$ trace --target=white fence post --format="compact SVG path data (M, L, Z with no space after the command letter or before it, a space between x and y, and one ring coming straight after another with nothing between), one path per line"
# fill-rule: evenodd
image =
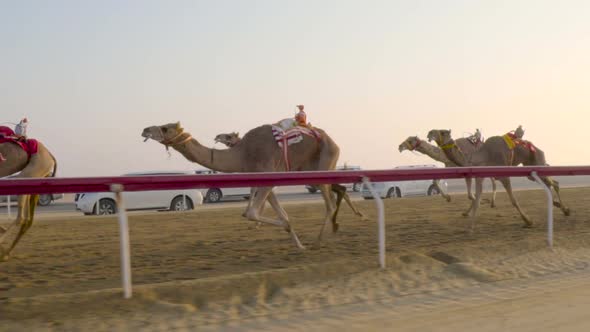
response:
M379 260L380 266L383 270L386 266L385 261L385 234L384 211L384 207L383 202L379 194L375 190L370 181L369 177L363 177L362 180L363 184L368 188L375 201L377 207L378 213L378 231L379 253Z
M117 211L120 229L120 246L122 277L122 281L124 293L124 298L127 299L131 298L132 294L131 268L130 259L130 249L129 232L127 216L122 194L123 186L118 184L113 184L110 188L115 194L116 199Z
M547 233L548 246L553 249L553 196L550 188L543 182L535 171L530 174L535 180L538 183L542 186L546 193L547 199L547 221L548 235Z
M7 195L7 213L9 218L13 217L12 216L11 211L11 201L10 196L12 195Z

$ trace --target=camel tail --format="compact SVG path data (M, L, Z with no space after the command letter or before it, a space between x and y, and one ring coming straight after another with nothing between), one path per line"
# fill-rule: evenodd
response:
M57 164L58 166L56 158L49 152L50 155L54 162L54 166L52 174L51 173L50 177L56 177L57 169Z

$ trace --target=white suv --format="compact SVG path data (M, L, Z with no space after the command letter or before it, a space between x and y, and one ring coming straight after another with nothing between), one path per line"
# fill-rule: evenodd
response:
M196 205L201 205L203 201L203 196L200 190L196 189L179 189L177 190L159 190L143 191L123 192L124 203L127 210L144 210L149 209L179 211L190 210L194 209ZM99 214L102 215L117 213L114 193L110 192L104 192L100 193L80 193L75 195L75 199L76 209L87 215ZM127 174L124 176L136 176L149 175L153 176L162 175L187 175L193 173L172 171L170 172L158 172L136 173Z
M209 188L203 191L204 201L210 203L215 203L219 202L223 199L230 198L249 199L251 191L251 187L241 187L237 188ZM195 174L205 175L208 174L222 174L216 171L205 169L201 170L196 170Z
M407 181L398 181L376 182L372 183L375 190L381 198L388 198L412 196L436 195L440 194L439 190L437 189L432 180L409 180ZM437 165L412 165L410 166L399 166L394 169L406 169L429 168L437 168ZM361 189L361 196L365 199L372 199L373 196L367 187L364 184ZM440 180L440 186L446 191L448 183L444 180Z

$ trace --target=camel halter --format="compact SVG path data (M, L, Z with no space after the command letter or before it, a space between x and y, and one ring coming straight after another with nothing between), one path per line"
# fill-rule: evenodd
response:
M170 146L175 146L183 144L191 140L192 138L193 137L189 134L184 132L181 132L173 138L161 141L161 143L165 145L168 150L169 145ZM187 135L185 138L179 141L175 141L183 135L187 134L185 135ZM162 131L160 127L160 129L161 135L164 136Z
M438 131L439 138L436 142L439 147L444 150L446 150L450 149L454 147L457 147L454 140L452 138L444 144L442 141L443 138L441 133L439 132Z
M410 142L406 141L405 140L406 147L407 145L408 150L413 151L419 146L421 145L421 140L417 139L417 143L414 145L410 144Z
M189 134L184 132L182 132L170 139L166 139L160 142L165 145L166 151L168 154L170 158L171 155L169 149L170 146L174 147L185 143L191 140L192 138L193 137ZM181 140L176 142L175 140L176 140L186 133L187 137ZM163 132L161 128L159 128L160 133L163 138L164 136Z

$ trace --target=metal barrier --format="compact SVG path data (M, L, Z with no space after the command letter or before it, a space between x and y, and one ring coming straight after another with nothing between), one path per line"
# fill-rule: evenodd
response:
M385 226L383 204L370 182L414 180L447 179L472 177L476 178L493 177L532 177L541 184L547 193L548 203L548 245L553 246L553 237L552 196L551 192L540 179L541 176L578 175L590 175L590 166L562 166L558 167L540 166L529 166L525 167L463 167L432 169L413 169L336 171L294 172L220 174L196 175L172 175L150 176L70 178L0 179L0 195L27 194L96 192L114 192L116 196L117 209L119 217L121 248L122 274L124 297L129 299L132 295L128 224L121 191L132 191L203 188L255 187L318 184L352 183L361 182L365 183L376 199L378 214L379 240L379 262L381 267L385 268ZM100 210L97 205L97 215Z

